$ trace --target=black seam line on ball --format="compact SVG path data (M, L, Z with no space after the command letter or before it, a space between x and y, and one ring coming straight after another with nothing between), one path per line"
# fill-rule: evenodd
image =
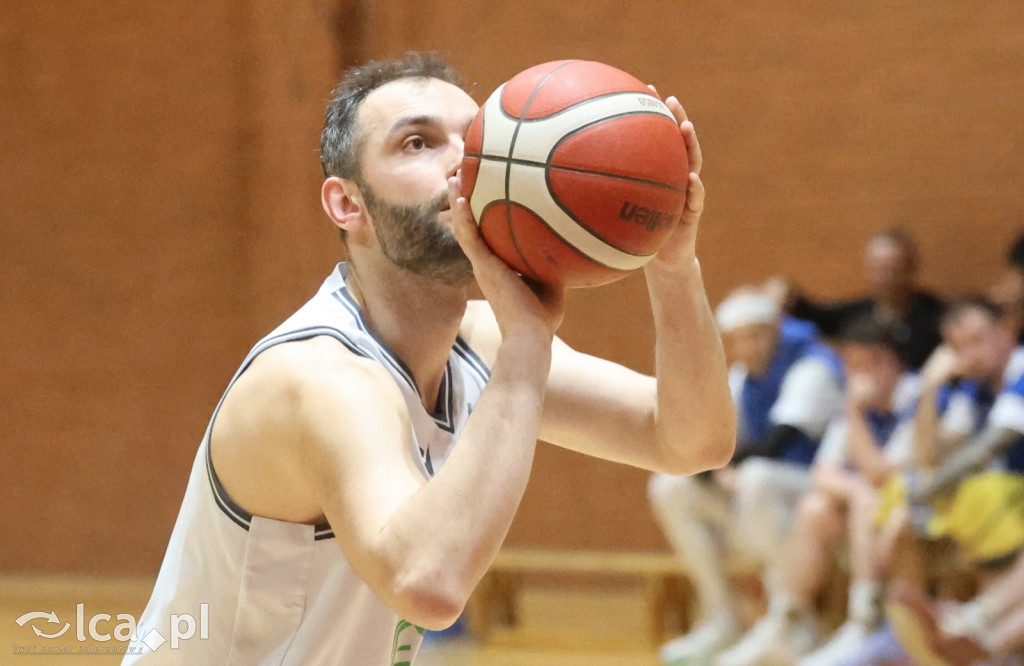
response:
M505 118L524 123L533 123L547 120L558 116L564 114L590 102L618 96L631 95L637 95L644 96L661 101L661 100L649 92L639 91L612 91L581 100L547 115L535 118L525 118L525 113L519 117L514 116L506 112L500 102L498 105L499 111ZM652 111L650 113L664 116L665 114ZM531 96L530 101L534 98Z
M552 235L561 240L566 248L568 248L587 261L603 268L614 271L623 272L628 272L628 270L611 266L604 263L585 253L571 243L564 236L559 233L541 216L536 212L529 208L521 204L516 205L530 212ZM604 241L585 226L581 225L583 229L603 242L611 247L615 247ZM633 255L636 256L646 256L644 255Z
M545 181L550 195L555 204L572 220L583 230L604 244L623 254L638 257L643 257L650 256L649 253L643 254L628 250L615 244L601 234L589 224L577 215L569 206L565 204L554 190L550 181L551 170L545 171ZM595 261L592 257L590 261Z
M543 85L557 72L563 68L580 61L576 60L570 60L557 67L550 72L537 84L524 105L521 115L511 138L508 150L508 159L512 158L518 135L519 130L532 102L536 97ZM510 187L511 163L507 163L505 171L505 199L510 201ZM506 206L506 216L508 226L511 232L512 224L511 211ZM499 98L499 108L501 101Z
M678 192L685 192L687 189L668 184L617 174L595 171L579 168L556 165L546 162L540 162L516 158L508 158L501 156L485 155L466 153L466 157L518 165L545 169L600 176L642 184ZM509 195L508 180L506 177L506 199Z

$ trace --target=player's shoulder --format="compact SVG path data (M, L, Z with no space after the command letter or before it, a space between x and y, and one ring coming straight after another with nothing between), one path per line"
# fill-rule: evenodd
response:
M833 360L824 354L812 353L803 356L792 363L785 373L786 382L794 381L823 382L834 383L838 382Z
M401 393L394 379L380 363L351 350L335 338L328 336L317 336L307 339L280 343L260 353L253 361L242 377L276 400L281 400L288 404L297 405L314 397L318 403L332 397L343 405L352 396L360 396L360 404L369 398L401 401Z
M1006 388L1012 391L1020 394L1024 394L1024 346L1018 346L1012 352L1004 373L1004 380Z

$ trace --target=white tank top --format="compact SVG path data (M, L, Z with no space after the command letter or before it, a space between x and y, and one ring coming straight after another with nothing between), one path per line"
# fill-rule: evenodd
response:
M419 647L423 630L401 619L353 572L337 544L330 524L306 525L253 516L233 502L221 486L210 459L210 435L222 398L205 433L192 468L184 498L153 592L123 664L241 664L394 666L411 663ZM407 453L427 478L442 465L490 376L487 367L460 337L452 348L433 415L424 410L414 378L403 362L369 331L358 306L345 287L346 264L339 264L311 300L253 348L231 381L228 390L258 354L276 344L324 335L332 336L356 354L378 361L393 377L405 397L412 425L412 445ZM194 621L194 634L172 646L172 631L181 637L190 633L187 615ZM171 626L172 615L178 616L176 628Z

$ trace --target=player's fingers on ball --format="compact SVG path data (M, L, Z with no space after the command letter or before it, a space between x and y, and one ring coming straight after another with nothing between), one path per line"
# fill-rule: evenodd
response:
M687 209L690 211L699 215L703 211L705 198L705 188L697 173L693 172L689 175L689 183L687 193Z
M682 124L688 120L685 110L679 101L675 96L669 96L665 101L666 106L669 108L676 120L677 124Z
M482 250L484 245L466 199L462 197L457 197L450 203L453 216L453 231L457 240L472 261Z
M449 204L454 210L455 206L455 202L462 196L461 187L461 182L460 173L455 176L449 177L447 182L448 184L448 190Z
M685 141L690 171L699 174L702 167L702 152L693 123L687 120L682 123L680 127Z
M647 86L653 95L661 99L661 97L656 88L653 84L648 84Z
M468 202L464 197L458 197L453 206L455 217L454 234L467 257L474 266L474 272L502 270L506 267L504 262L493 253L480 234L479 227L473 219Z

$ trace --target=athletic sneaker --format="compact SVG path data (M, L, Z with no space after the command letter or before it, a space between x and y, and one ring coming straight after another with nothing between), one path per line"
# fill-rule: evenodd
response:
M844 662L847 655L855 652L859 649L871 632L861 623L849 619L836 631L828 642L804 657L798 662L800 666L835 666Z
M818 633L814 619L809 614L790 610L772 610L751 628L738 643L720 655L716 662L716 666L791 666L797 662L801 656L813 650L818 640Z
M663 645L659 651L659 659L668 666L711 666L715 656L735 641L739 635L739 630L736 622L732 615L723 613L712 617L690 633L674 639Z

